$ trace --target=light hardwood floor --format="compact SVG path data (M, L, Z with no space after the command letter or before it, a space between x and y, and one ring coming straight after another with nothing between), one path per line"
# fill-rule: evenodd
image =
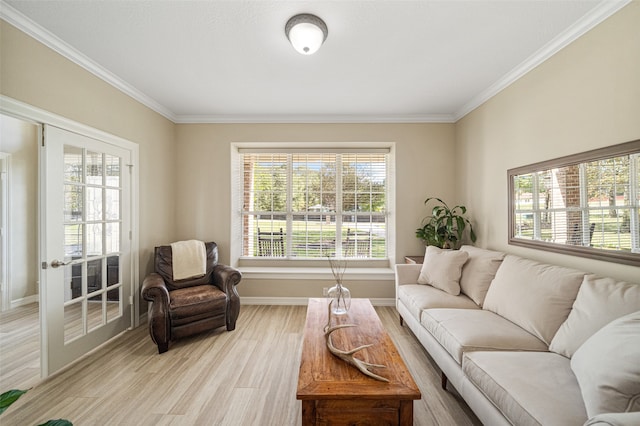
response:
M12 389L27 389L40 382L40 334L39 311L38 302L18 307L0 313L0 392Z
M128 332L88 355L70 367L37 385L0 416L1 425L35 425L50 419L67 418L77 425L301 425L301 403L295 399L302 334L306 313L305 306L242 306L235 332L227 332L222 329L174 342L167 353L159 356L145 325ZM378 306L377 312L404 359L422 393L422 399L414 404L414 425L481 425L478 420L455 394L441 390L439 371L408 329L400 326L395 308Z

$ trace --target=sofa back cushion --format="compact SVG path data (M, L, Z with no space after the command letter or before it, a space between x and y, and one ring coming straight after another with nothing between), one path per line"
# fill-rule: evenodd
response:
M640 310L613 321L598 331L585 342L574 354L571 360L571 367L578 381L589 418L607 412L625 412L640 411Z
M479 248L467 245L463 245L459 250L469 253L469 258L463 267L460 279L460 284L461 292L465 294L481 307L483 305L486 294L493 279L505 256L505 253Z
M603 278L592 275L586 275L581 286L568 318L561 326L551 342L549 350L571 358L576 350L593 334L608 323L627 314L640 310L640 285L615 280L611 278Z
M438 248L434 246L427 246L424 260L418 280L418 284L427 284L446 292L455 296L460 294L460 287L459 282L461 275L463 266L469 257L469 253L456 250L447 250Z
M584 276L584 272L558 266L541 263L513 255L506 255L487 293L483 308L496 313L517 324L549 345L560 326L568 317Z

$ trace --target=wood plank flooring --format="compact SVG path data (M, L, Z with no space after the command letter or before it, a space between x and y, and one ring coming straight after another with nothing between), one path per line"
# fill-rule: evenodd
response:
M301 404L295 398L303 329L306 313L305 306L242 306L236 330L228 333L222 329L176 341L167 353L159 355L145 325L128 332L108 343L61 372L36 385L0 417L1 425L35 425L50 419L67 418L77 425L301 425ZM405 361L422 393L422 399L414 403L414 425L481 425L478 420L455 394L441 390L439 371L408 329L400 326L395 308L379 306L376 311Z
M14 308L0 313L0 393L10 389L27 389L40 382L40 328L38 303L34 303Z

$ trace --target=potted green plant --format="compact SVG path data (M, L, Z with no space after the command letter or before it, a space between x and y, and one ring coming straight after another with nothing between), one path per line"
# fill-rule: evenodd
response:
M425 217L422 221L423 226L416 230L416 237L422 240L427 246L430 245L445 249L459 249L462 242L465 231L468 225L469 231L469 237L472 242L476 242L476 236L471 223L467 218L463 216L466 212L466 207L462 205L457 205L450 209L445 202L439 198L433 197L428 197L423 204L427 205L433 200L441 203L434 206L431 211L431 216Z
M0 394L0 415L11 405L24 394L29 390L23 390L13 389ZM74 426L71 422L65 419L59 419L55 420L50 420L38 426Z

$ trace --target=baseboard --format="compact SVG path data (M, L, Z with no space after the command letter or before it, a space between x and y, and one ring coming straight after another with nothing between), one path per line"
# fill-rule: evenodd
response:
M307 305L309 298L305 297L241 297L241 304L250 305ZM369 298L373 306L395 306L395 299L391 298Z
M10 301L10 308L12 309L17 307L39 302L39 298L37 294Z

